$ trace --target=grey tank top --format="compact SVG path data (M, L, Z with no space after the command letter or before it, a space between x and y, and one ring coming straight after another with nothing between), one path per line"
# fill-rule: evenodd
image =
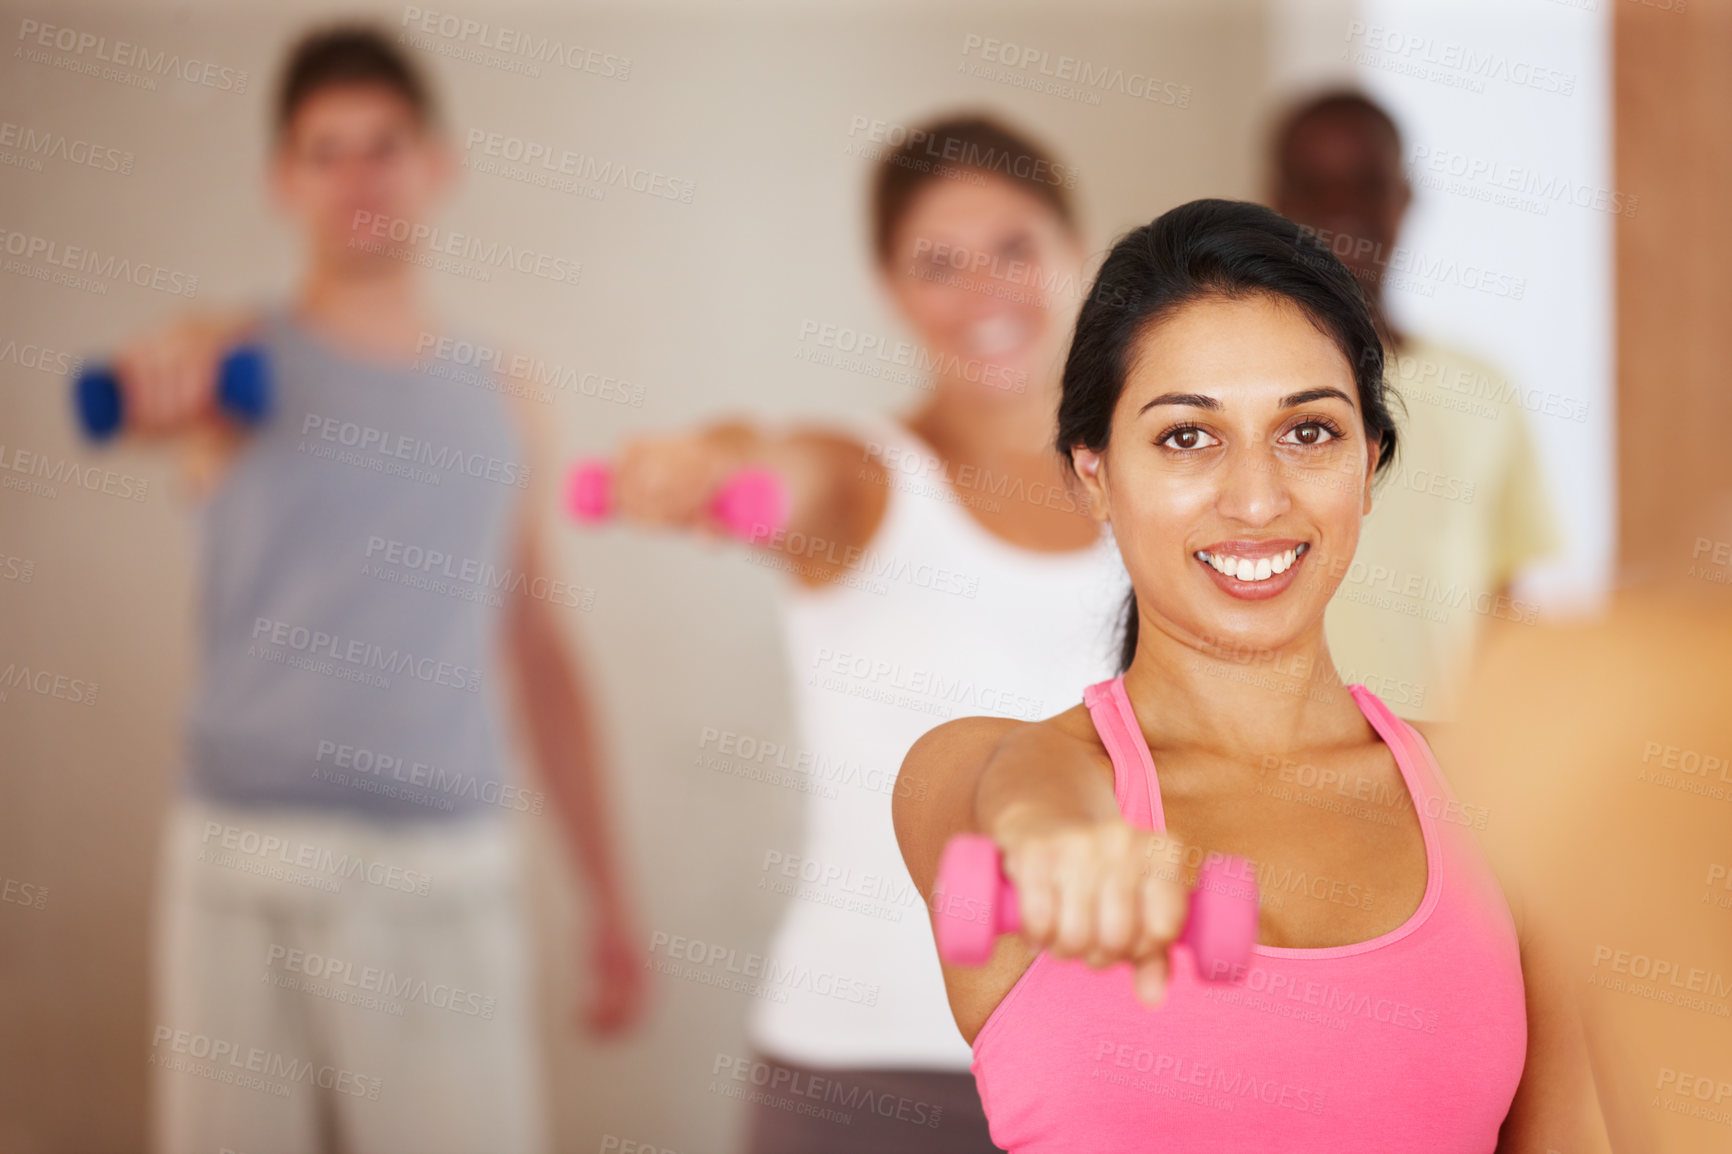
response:
M505 399L480 378L455 380L410 368L361 361L332 348L279 309L266 316L260 336L272 373L273 414L234 457L224 482L203 510L200 541L202 660L188 722L188 789L212 801L247 806L312 808L386 821L426 820L529 807L508 766L503 674L496 661L503 607L526 583L511 567L514 510L528 483L528 465Z

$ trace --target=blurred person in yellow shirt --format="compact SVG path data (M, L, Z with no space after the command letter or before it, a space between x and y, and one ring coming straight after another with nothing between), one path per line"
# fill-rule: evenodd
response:
M1405 718L1444 721L1454 716L1459 687L1484 628L1493 621L1533 623L1537 607L1511 596L1511 582L1524 567L1562 548L1525 417L1532 404L1502 373L1467 352L1394 328L1385 305L1385 289L1414 259L1396 243L1413 192L1402 167L1403 148L1398 127L1388 113L1360 93L1341 91L1322 94L1291 109L1281 121L1272 142L1271 205L1313 231L1354 271L1365 290L1386 346L1386 377L1405 405L1400 456L1379 488L1352 561L1340 560L1342 584L1325 618L1330 647L1344 679L1363 683ZM1486 289L1515 297L1523 287L1504 276ZM1557 397L1557 416L1575 419L1581 402Z

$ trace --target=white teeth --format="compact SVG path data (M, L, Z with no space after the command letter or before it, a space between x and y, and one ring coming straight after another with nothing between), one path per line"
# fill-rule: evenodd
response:
M1281 554L1254 559L1213 555L1200 549L1193 555L1209 564L1220 573L1247 582L1261 582L1286 571L1308 550L1308 544L1302 544Z

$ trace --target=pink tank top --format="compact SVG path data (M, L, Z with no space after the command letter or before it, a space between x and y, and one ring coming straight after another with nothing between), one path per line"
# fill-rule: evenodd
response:
M1513 920L1495 879L1423 739L1357 683L1349 689L1370 724L1391 749L1418 814L1425 844L1428 878L1421 905L1405 924L1370 941L1316 950L1256 945L1243 984L1201 983L1184 951L1174 952L1166 1001L1154 1010L1137 1001L1127 963L1101 970L1041 952L996 1008L974 1041L972 1066L995 1144L1011 1152L1204 1151L1410 1151L1426 1154L1493 1151L1524 1066L1527 1035L1522 974ZM1117 678L1088 687L1084 700L1113 763L1117 803L1131 825L1165 831L1156 769L1122 682ZM1259 863L1256 876L1264 902L1304 892L1337 900L1365 900L1333 881Z

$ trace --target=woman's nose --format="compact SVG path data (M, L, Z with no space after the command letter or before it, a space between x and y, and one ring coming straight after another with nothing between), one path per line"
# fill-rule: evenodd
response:
M1269 451L1228 452L1221 475L1216 509L1224 516L1247 525L1266 524L1290 509L1292 480L1276 455Z

